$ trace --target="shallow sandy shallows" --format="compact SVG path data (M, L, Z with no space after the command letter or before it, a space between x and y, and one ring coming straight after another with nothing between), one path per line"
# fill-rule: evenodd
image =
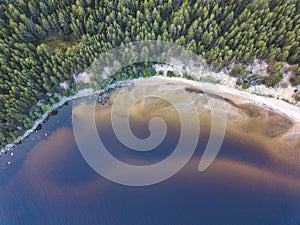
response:
M122 111L128 101L133 99L138 100L131 108L130 113L130 117L140 121L150 121L152 117L160 116L171 124L179 124L178 114L175 108L171 104L159 97L147 96L152 94L171 96L180 107L187 108L186 113L191 113L191 106L196 110L199 120L201 131L209 134L211 130L212 112L212 108L216 116L226 121L226 138L231 139L238 143L255 146L262 150L269 158L270 162L274 167L287 168L286 175L290 171L299 171L300 167L300 112L299 108L278 100L249 94L221 86L207 83L202 83L176 78L155 77L147 79L138 79L134 81L134 87L132 90L122 89L113 94L108 103L103 106L98 103L96 107L96 122L101 123L109 121L112 105L114 105L116 111ZM87 109L87 105L83 105L75 108L73 114L83 119ZM181 93L187 93L190 98L190 102L180 102L183 98ZM248 151L252 148L244 148L239 151ZM113 104L117 98L119 104ZM220 123L220 132L224 124ZM292 176L300 177L296 172ZM214 99L212 106L210 99ZM213 135L219 135L217 131Z

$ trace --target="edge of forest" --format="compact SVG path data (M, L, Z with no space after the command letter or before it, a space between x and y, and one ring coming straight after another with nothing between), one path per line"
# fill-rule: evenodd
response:
M292 120L295 126L294 127L295 132L300 131L300 120L299 101L297 106L274 97L264 96L260 96L256 94L243 90L239 90L231 86L229 81L227 84L223 82L220 84L211 83L207 91L214 92L213 86L218 85L222 92L224 98L224 95L229 98L234 98L237 104L253 104L265 109L271 110L275 112L285 116ZM91 88L82 89L78 91L75 95L67 97L68 96L63 96L58 103L54 103L51 107L49 111L45 112L41 117L35 121L31 129L28 129L24 134L5 146L1 149L0 154L5 154L12 149L17 145L21 143L32 133L37 129L39 125L43 123L50 115L53 111L59 108L68 102L79 98L86 97L102 93L113 90L130 85L136 80L141 79L150 79L148 78L138 78L130 80L122 81L118 81L105 87L104 89L99 90L95 90ZM156 74L156 75L151 77L151 78L176 80L182 82L193 85L208 83L210 81L206 82L195 80L190 80L185 78L179 77L173 77L161 76ZM165 73L170 70L165 68Z

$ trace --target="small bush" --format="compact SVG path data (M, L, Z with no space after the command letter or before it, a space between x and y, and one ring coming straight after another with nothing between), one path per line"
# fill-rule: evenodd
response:
M244 89L248 89L250 86L250 82L248 81L244 81L242 84L242 88Z
M262 83L266 85L268 87L273 87L279 83L282 79L283 78L282 75L278 74L272 74L274 75L270 75L266 77L263 77L262 79Z
M300 93L296 93L294 97L296 101L300 101Z
M143 77L150 77L155 75L156 73L155 69L151 67L148 67L144 69L142 73L143 75Z
M294 86L300 85L300 69L298 69L298 70L295 74L290 80L291 84Z
M287 69L287 71L291 71L296 72L299 68L300 67L296 64L292 65L290 65Z
M268 87L273 87L279 83L283 78L283 72L281 71L283 64L282 62L276 62L276 63L269 65L268 69L269 75L270 76L264 77L262 79L262 83L266 85Z
M188 80L195 80L195 78L190 75L186 74L183 74L183 78L187 79Z
M230 75L231 76L236 77L240 76L244 78L246 78L249 73L250 75L250 71L247 70L245 65L238 64L236 67L231 70Z
M167 77L177 77L175 73L172 71L167 71Z
M247 89L251 86L249 81L248 80L244 80L244 81L239 79L236 83L237 85L242 87L243 89Z
M240 86L244 83L242 81L238 80L237 79L236 85Z

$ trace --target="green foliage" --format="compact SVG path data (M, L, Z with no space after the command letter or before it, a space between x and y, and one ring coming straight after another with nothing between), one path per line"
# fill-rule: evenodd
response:
M297 86L295 85L300 85L300 73L296 74L298 75L294 75L294 77L292 77L290 81L291 81L292 85Z
M115 83L116 81L120 81L123 80L123 81L137 78L142 77L150 77L156 75L156 72L154 68L150 65L147 66L144 64L139 63L141 64L135 64L127 66L116 72L102 84L101 88L105 88L107 85ZM99 86L96 84L95 84L95 86ZM97 84L97 81L95 81L96 82Z
M296 63L295 65L290 65L287 70L289 71L296 72L298 71L299 67Z
M300 93L296 93L294 97L296 101L300 101Z
M192 76L187 74L183 74L183 78L187 79L188 80L194 80L196 79Z
M77 44L78 40L75 36L75 35L66 35L56 34L51 34L41 43L43 43L47 45L52 49L58 51L65 51L72 46Z
M239 78L236 83L236 85L241 86L242 86L243 83Z
M300 85L300 69L299 65L291 65L288 69L288 70L293 72L293 76L291 77L290 82L293 84L291 85L297 86L295 85Z
M155 69L152 67L147 67L149 68L145 68L142 73L143 75L143 77L150 77L155 75L156 73Z
M284 63L278 62L275 63L270 65L269 65L268 69L269 75L270 76L264 77L263 76L262 83L269 87L273 87L279 83L283 78L283 72L281 71L283 64Z
M179 77L172 71L167 71L167 77Z
M214 84L219 84L220 82L221 81L211 78L199 78L201 79L197 79L197 81L209 83Z
M230 72L230 75L234 77L242 76L240 77L245 78L246 78L246 76L251 72L246 69L246 65L243 65L239 64L233 68Z
M237 85L242 87L244 89L248 89L250 86L250 82L247 80L238 79L236 83Z
M282 77L277 74L272 74L272 75L265 77L262 78L262 83L266 85L268 87L273 87L279 83L281 81Z
M250 82L248 81L244 81L242 84L242 88L244 89L248 89L250 86Z
M46 105L58 100L61 95L68 95L74 93L74 86L72 75L81 72L90 65L100 54L124 43L142 40L160 40L174 42L186 47L203 56L209 64L217 69L225 67L233 60L240 62L244 65L256 58L265 59L272 61L286 61L291 64L300 65L300 27L299 0L289 0L275 1L267 0L257 1L235 0L205 1L200 0L190 1L158 0L144 1L136 0L128 1L106 0L101 1L89 0L44 1L34 0L7 0L0 2L0 137L0 146L9 142L22 132L17 127L29 128L34 119L38 118L44 110L36 106L39 99L44 99ZM154 71L146 65L136 67L134 72L124 71L109 79L107 83L122 79L130 79L141 76L151 76ZM270 78L264 82L271 86L277 82L280 74L275 67ZM239 76L246 77L248 73L244 67L232 72L233 76ZM58 84L67 80L71 88L67 91L60 88ZM294 85L300 83L300 76L297 71L291 81ZM97 81L92 81L90 85L94 87ZM47 93L53 93L52 98L47 97ZM147 55L147 50L142 53Z
M41 110L45 113L50 111L51 107L51 105L45 104L44 103L41 107Z

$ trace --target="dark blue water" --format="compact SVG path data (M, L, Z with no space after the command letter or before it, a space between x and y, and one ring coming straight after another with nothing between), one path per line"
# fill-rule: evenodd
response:
M14 156L8 154L0 158L0 225L141 225L242 225L300 225L300 180L286 172L288 165L280 167L274 161L264 150L235 141L233 137L227 137L217 159L207 171L199 173L197 168L207 137L202 135L195 154L188 164L178 174L163 182L155 185L143 187L133 187L123 186L106 180L93 171L84 160L76 146L71 127L72 106L68 105L59 109L57 115L52 117L44 124L42 129L32 135L13 150ZM125 161L140 164L137 159L142 159L143 164L150 164L159 161L171 153L178 137L176 127L169 131L165 140L158 149L145 154L128 150L116 140L109 125L102 123L100 135L106 140L105 144L114 147L113 155ZM147 132L139 122L135 121L134 129L142 136L147 136ZM300 171L292 171L295 175Z

